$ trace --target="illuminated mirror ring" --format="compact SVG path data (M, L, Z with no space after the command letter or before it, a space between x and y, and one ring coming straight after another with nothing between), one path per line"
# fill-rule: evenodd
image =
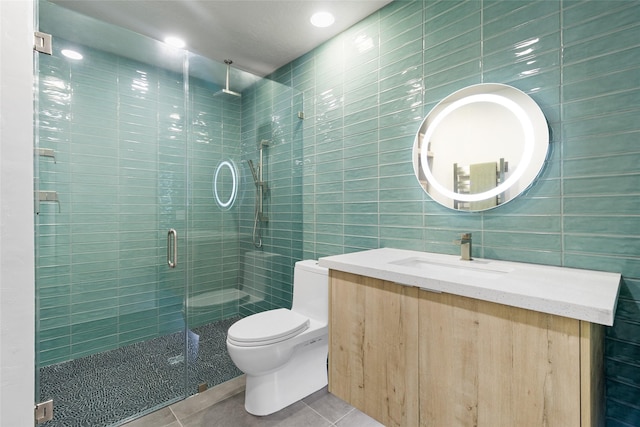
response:
M479 211L490 209L508 202L524 192L538 176L547 160L549 141L549 127L542 111L536 102L529 95L514 87L498 83L481 83L460 89L447 96L435 105L422 121L415 138L412 153L413 168L417 180L423 190L435 201L446 207L456 210ZM492 164L495 169L495 177L491 178Z
M215 172L213 182L213 191L216 202L222 209L228 209L234 205L238 192L238 173L235 164L231 161L225 160L220 162ZM228 168L231 175L231 191L228 199L224 200L220 197L219 186L219 177L225 168Z
M491 94L477 94L460 99L452 103L440 112L429 126L424 136L424 141L429 141L436 128L449 114L466 105L483 102L490 102L503 106L511 111L518 119L523 129L525 137L524 146L524 150L517 168L506 180L491 190L479 193L471 194L461 194L449 190L439 183L432 173L428 165L428 154L427 150L421 150L421 165L426 178L435 190L450 198L465 202L484 200L496 196L505 191L521 178L530 163L534 147L534 137L533 126L526 112L516 103L502 96Z

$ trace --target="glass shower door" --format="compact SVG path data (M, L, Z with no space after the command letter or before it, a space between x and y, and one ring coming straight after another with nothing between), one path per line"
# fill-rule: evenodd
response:
M36 205L37 391L36 401L54 400L54 419L41 425L50 426L111 426L185 397L187 390L187 334L184 305L187 280L187 166L187 100L184 73L187 63L186 53L119 28L79 15L47 2L39 2L40 30L53 35L53 55L38 55L36 98Z

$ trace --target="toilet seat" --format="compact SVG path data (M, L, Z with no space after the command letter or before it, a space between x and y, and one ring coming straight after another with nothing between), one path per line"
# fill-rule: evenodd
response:
M234 345L244 347L261 346L278 343L293 337L308 329L310 325L310 321L307 317L287 309L282 308L267 311L255 314L240 320L232 325L228 331L228 341Z

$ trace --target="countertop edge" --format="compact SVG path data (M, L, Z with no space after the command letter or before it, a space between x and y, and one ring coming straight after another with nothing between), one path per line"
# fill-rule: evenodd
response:
M511 292L483 287L420 276L420 275L385 269L385 265L366 265L359 259L355 261L348 259L363 253L353 253L319 258L319 265L330 269L397 283L401 285L417 287L426 291L447 293L550 314L609 326L613 325L619 290L620 274L607 272L596 271L592 273L601 275L613 283L617 277L618 284L615 290L615 295L611 294L605 303L598 301L600 306L577 303L566 299L554 299L552 295L541 295L533 296L518 292ZM523 268L544 269L564 269L562 267L510 262L506 261L495 261L505 265L523 266ZM593 271L578 269L566 268L567 273L582 274ZM396 250L388 248L387 251L397 251L402 254L421 253L412 251ZM374 249L366 252L379 251Z

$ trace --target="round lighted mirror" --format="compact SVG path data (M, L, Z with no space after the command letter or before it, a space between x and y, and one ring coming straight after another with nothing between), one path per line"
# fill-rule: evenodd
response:
M213 191L214 197L218 205L223 209L228 209L232 207L236 199L238 191L238 174L234 163L230 161L226 160L219 163L213 178Z
M536 102L523 92L508 85L490 83L471 86L455 92L437 104L424 119L414 141L413 156L414 172L423 189L436 201L445 206L456 210L479 211L494 208L511 200L524 191L538 175L544 164L548 152L549 134L545 117Z

